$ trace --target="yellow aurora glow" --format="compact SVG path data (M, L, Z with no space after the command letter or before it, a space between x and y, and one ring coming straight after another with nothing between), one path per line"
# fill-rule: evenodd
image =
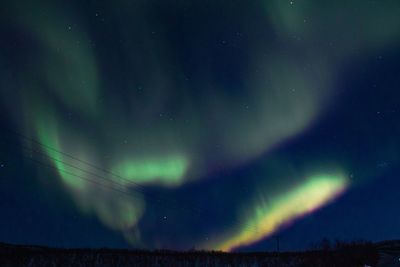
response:
M241 227L238 233L217 245L217 249L225 251L229 251L238 247L251 244L273 234L277 230L283 225L293 220L309 213L319 208L323 205L332 200L340 194L346 189L348 184L344 175L331 176L331 175L324 176L314 176L296 188L267 204L263 200L249 213L247 213L246 218L249 218Z

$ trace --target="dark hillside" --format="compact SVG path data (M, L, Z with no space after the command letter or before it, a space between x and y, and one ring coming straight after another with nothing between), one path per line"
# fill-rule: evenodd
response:
M362 244L349 244L336 249L299 252L295 252L273 253L269 252L247 253L232 253L197 251L180 252L170 251L150 251L128 250L96 249L60 249L30 246L20 246L4 244L0 244L0 266L5 267L13 267L17 266L26 267L44 267L48 266L83 267L107 267L111 266L120 267L136 266L179 267L188 267L199 266L210 267L214 266L218 267L227 266L249 267L284 266L290 267L299 266L313 266L318 267L341 266L377 266L379 254L378 250L378 246L370 243L364 243Z

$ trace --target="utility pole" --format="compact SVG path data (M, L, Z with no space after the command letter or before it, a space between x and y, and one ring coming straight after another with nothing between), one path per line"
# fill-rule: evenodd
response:
M277 251L279 254L280 250L280 236L278 235L275 236L276 240Z

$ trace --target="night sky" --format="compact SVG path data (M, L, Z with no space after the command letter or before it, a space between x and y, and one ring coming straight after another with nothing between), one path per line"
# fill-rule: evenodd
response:
M375 241L400 238L400 4L399 0L375 1L204 0L200 1L174 0L56 1L2 0L0 7L0 242L68 247L94 247L166 249L273 250L278 235L283 250L307 249L323 238L347 240L363 239Z

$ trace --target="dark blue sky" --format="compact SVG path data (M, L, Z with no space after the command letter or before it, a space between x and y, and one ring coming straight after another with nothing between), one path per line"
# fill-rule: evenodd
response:
M397 16L400 6L396 1L339 1L325 5L315 1L255 1L250 4L245 1L131 1L61 1L56 4L50 0L34 6L28 1L1 3L0 50L0 215L0 242L68 247L119 247L188 249L193 247L215 249L275 250L275 235L279 234L283 250L306 249L324 238L346 240L363 239L376 241L399 238L399 208L400 112L400 21Z

